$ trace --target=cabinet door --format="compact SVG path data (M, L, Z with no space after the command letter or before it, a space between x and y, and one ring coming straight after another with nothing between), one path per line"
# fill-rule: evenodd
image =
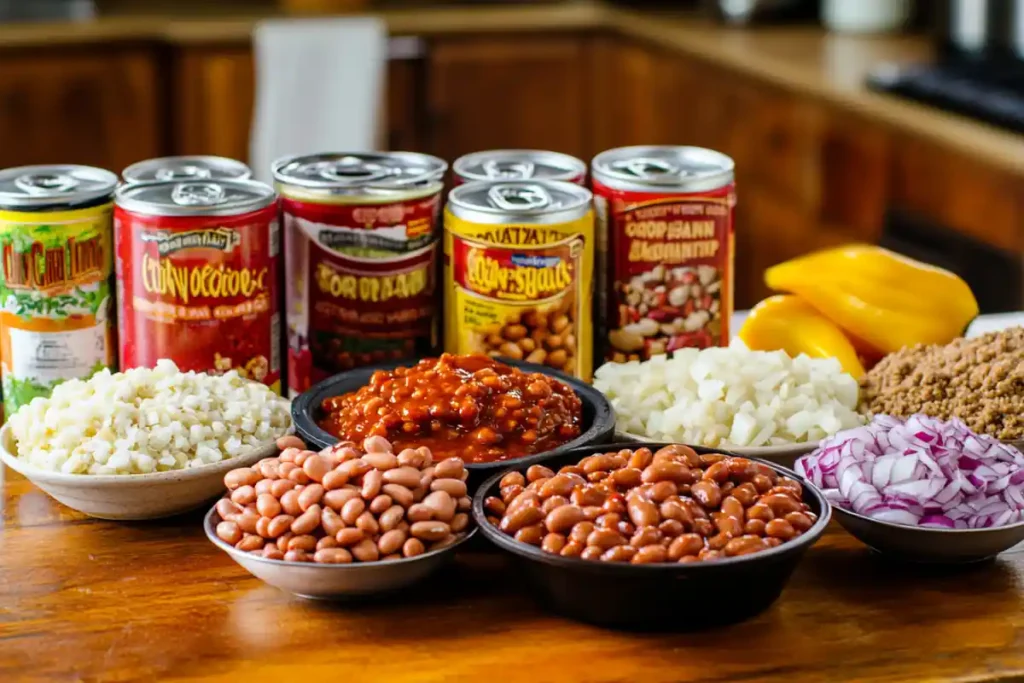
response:
M179 53L175 61L174 144L176 154L195 155L199 154L216 155L246 161L249 156L249 136L253 114L255 91L255 79L251 46L202 46L188 48Z
M175 99L174 146L176 154L213 154L246 161L249 156L249 143L256 89L253 54L250 46L198 46L183 50L177 57L175 67ZM423 92L424 64L417 59L389 61L387 77L386 127L383 131L383 144L389 149L418 151L426 147L425 118L426 97Z
M93 47L86 49L67 48L5 53L0 59L0 167L42 163L78 163L106 168L118 172L130 163L164 153L159 85L163 81L155 53L145 49L120 48L107 51Z
M583 39L568 36L448 38L436 41L429 51L429 96L431 107L431 151L450 161L464 153L493 148L540 148L586 157L590 113L585 103L587 65L585 58L587 47Z

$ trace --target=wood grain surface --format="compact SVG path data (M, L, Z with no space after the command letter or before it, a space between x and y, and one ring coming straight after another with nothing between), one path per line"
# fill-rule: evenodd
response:
M346 605L312 602L288 596L248 575L204 537L199 513L155 523L119 524L90 520L57 504L18 475L7 470L3 487L3 526L0 530L0 681L169 682L210 683L228 682L385 681L396 683L442 681L573 682L890 681L1024 681L1024 548L968 570L927 570L888 564L835 526L809 552L778 603L749 622L707 632L683 635L614 633L564 619L538 606L503 556L484 547L464 552L449 571L397 598ZM679 620L700 620L703 615L682 613Z

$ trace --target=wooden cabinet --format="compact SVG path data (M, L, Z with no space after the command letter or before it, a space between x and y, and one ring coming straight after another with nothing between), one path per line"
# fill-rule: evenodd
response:
M452 37L433 41L429 51L428 95L430 110L430 151L450 161L465 153L496 147L548 149L586 157L590 150L590 122L594 113L586 106L587 42L576 36L489 36L485 37Z
M174 112L173 129L175 153L216 155L246 161L249 157L249 138L253 115L255 84L252 51L251 46L203 46L183 49L175 57L173 82L174 94Z
M634 145L672 144L694 144L694 98L689 97L694 74L691 64L670 52L614 37L599 37L593 43L590 77L592 98L588 114L592 121L591 154L615 147Z
M42 163L75 163L97 166L117 171L135 161L167 152L161 88L163 78L157 51L146 48L120 47L108 49L90 47L4 52L0 61L0 167Z

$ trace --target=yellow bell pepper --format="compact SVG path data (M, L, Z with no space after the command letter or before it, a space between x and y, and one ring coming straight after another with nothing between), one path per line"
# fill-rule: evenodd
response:
M967 284L953 273L906 257L874 245L852 244L799 257L767 269L765 273L766 284L774 290L796 294L838 325L850 335L878 353L887 354L918 343L944 344L963 334L968 324L979 312L977 301Z
M750 349L768 351L781 349L793 357L802 353L815 358L835 357L847 373L858 379L864 374L864 369L852 344L841 329L806 302L795 296L787 295L777 295L764 300L753 308L737 335Z

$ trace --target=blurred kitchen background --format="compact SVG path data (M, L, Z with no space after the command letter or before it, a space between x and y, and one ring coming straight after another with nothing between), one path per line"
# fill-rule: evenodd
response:
M0 166L73 161L118 170L139 159L172 154L216 154L250 161L261 176L263 161L283 152L307 152L344 146L425 151L449 159L479 149L519 147L559 150L588 160L599 150L627 144L693 144L724 151L737 161L737 307L747 307L767 294L760 275L768 265L813 249L854 240L872 241L954 270L970 281L985 312L1021 310L1024 300L1024 0L734 0L627 2L600 0L469 1L253 0L0 0Z

